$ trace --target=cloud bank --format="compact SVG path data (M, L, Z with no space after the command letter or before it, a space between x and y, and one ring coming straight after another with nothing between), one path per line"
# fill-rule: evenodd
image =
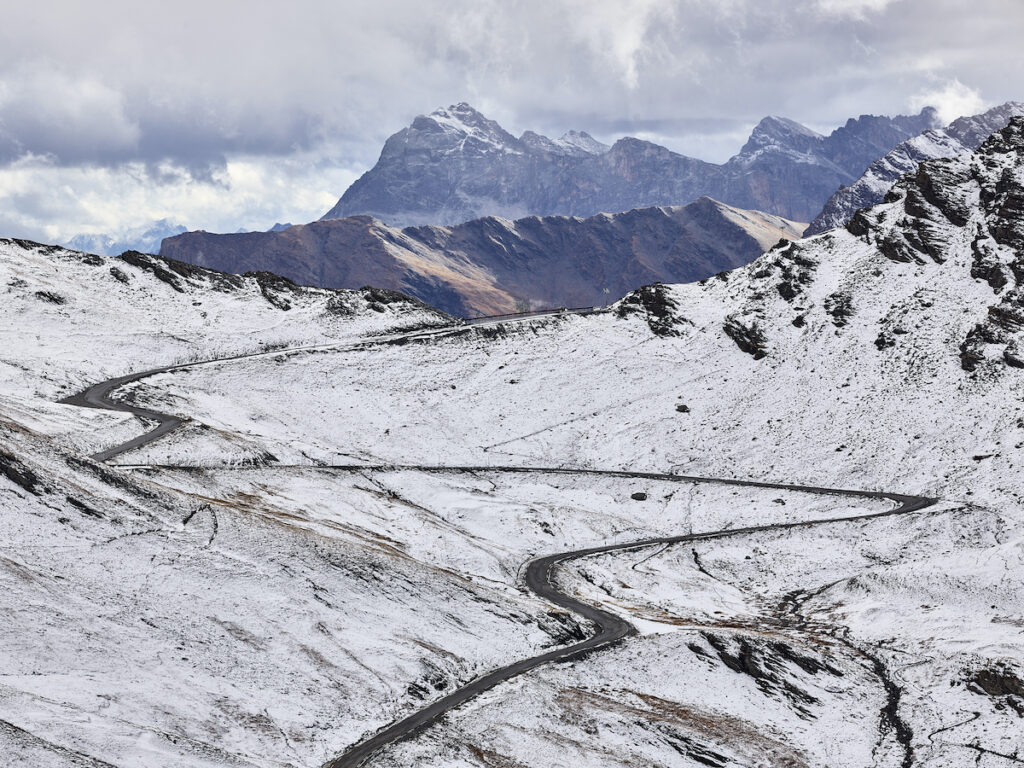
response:
M195 228L225 231L317 218L375 158L384 139L420 113L465 99L514 132L530 129L555 135L579 127L607 140L635 134L705 159L721 161L736 151L760 116L779 113L826 132L853 114L907 112L931 101L948 117L1010 99L1023 99L1024 59L1016 34L1024 21L1024 6L1016 0L723 0L528 0L513 4L489 0L378 0L370 3L180 1L172 5L109 0L101 4L43 0L6 9L0 47L0 234L56 239L80 232L118 232L148 220L170 218Z

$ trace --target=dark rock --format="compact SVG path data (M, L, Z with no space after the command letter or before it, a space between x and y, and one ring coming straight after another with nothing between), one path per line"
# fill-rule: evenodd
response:
M843 327L848 324L849 319L854 313L854 309L852 303L852 296L846 292L838 292L825 298L824 303L824 308L827 314L831 315L833 324L837 327Z
M766 337L756 322L746 324L734 316L726 319L723 328L724 332L734 341L741 350L753 356L755 360L761 359L767 356L766 345Z
M48 291L36 291L35 296L40 299L57 305L62 305L66 304L66 299L59 294Z
M631 499L637 501L643 501L647 500L648 496L645 492L635 492L631 494Z
M1019 673L1007 664L996 662L988 666L968 672L965 677L968 689L979 695L986 695L1000 701L997 706L1008 705L1016 711L1020 716L1024 717L1024 682Z
M656 283L638 289L629 294L620 301L616 309L616 316L623 318L636 314L643 314L649 327L654 334L662 337L679 336L679 328L687 321L679 315L677 305L663 285Z
M21 488L36 496L41 496L42 483L38 475L11 454L0 451L0 474Z

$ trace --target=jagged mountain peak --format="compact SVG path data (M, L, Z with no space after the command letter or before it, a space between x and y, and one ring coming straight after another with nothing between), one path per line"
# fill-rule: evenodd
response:
M425 134L430 137L431 144L439 137L453 148L467 149L466 140L474 140L485 145L503 148L517 148L518 140L493 120L489 119L466 102L440 108L427 115L419 115L406 131L410 135Z
M951 122L945 130L947 134L955 138L966 146L971 147L978 146L995 131L1009 122L1012 117L1024 114L1024 102L1010 101L994 107L978 115L961 117Z
M855 181L872 161L928 126L922 116L860 117L826 137L790 119L774 116L760 120L740 154L720 166L683 155L649 141L625 136L609 147L583 131L569 131L556 140L529 130L517 138L464 101L421 116L387 140L377 165L353 183L323 219L370 214L392 225L454 224L490 214L513 219L531 215L589 216L602 211L619 211L655 205L683 205L705 194L739 208L761 210L796 221L809 221L838 187Z
M769 116L762 119L754 128L749 139L740 152L741 156L752 155L765 150L774 149L792 150L802 153L807 153L824 139L820 134L793 120L777 116Z
M598 141L585 132L572 130L566 133L558 139L553 139L529 130L520 135L519 142L529 151L581 157L604 154L611 148Z
M994 375L1004 366L1024 369L1024 186L1024 117L1017 116L970 155L927 160L895 183L882 204L858 211L845 227L775 250L735 276L737 285L746 284L748 298L730 328L735 339L767 356L774 344L785 345L791 329L857 326L848 332L873 341L880 354L912 354L916 345L933 344L934 338L918 337L915 329L945 324L941 336L953 349L945 364Z
M558 143L579 149L590 154L603 154L609 150L610 146L603 143L595 139L585 131L569 130L558 139Z
M919 163L926 160L962 155L977 149L991 134L1005 126L1013 115L1024 115L1024 103L1011 101L988 110L981 114L959 118L946 127L931 127L916 135L897 144L887 153L873 161L855 182L834 192L805 232L808 237L842 225L850 219L857 210L879 203L896 180L904 174L915 172Z

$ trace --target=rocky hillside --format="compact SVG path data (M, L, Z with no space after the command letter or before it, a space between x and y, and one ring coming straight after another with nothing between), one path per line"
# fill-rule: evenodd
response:
M808 227L804 234L811 235L845 224L858 209L879 203L896 180L904 174L915 171L919 163L925 160L957 156L977 149L988 136L1005 126L1012 117L1024 114L1024 103L1008 102L979 115L959 118L943 129L930 129L899 144L883 156L874 161L857 181L836 191Z
M163 256L231 272L272 271L302 283L335 288L369 285L402 291L444 311L463 316L511 312L525 307L590 306L606 303L647 282L691 282L749 262L782 238L795 238L803 225L758 212L740 210L703 198L685 207L640 209L612 215L603 214L584 219L566 217L526 218L516 221L487 217L451 227L391 228L367 216L325 220L276 232L223 235L194 232L163 240Z
M797 221L810 221L838 186L854 182L869 164L898 143L938 124L934 110L926 109L916 116L882 117L862 115L824 137L788 119L765 117L755 128L741 152L722 166L677 154L661 146L635 138L622 138L609 148L583 132L571 132L556 141L528 131L518 139L465 103L417 117L411 125L388 138L377 164L350 187L324 219L371 215L391 225L452 224L487 215L517 218L529 215L563 215L582 216L654 206L684 204L705 195L739 208L762 210Z

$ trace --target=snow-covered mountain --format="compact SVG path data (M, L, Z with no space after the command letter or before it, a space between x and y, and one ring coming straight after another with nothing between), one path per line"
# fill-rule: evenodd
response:
M106 256L115 256L127 251L137 251L143 253L154 254L158 253L163 239L188 231L185 226L166 219L161 219L150 224L138 227L117 236L105 234L79 234L61 244L73 250Z
M817 234L846 223L858 209L879 203L896 180L904 174L915 171L919 163L925 160L957 156L976 150L987 137L1007 124L1012 117L1024 114L1024 103L1008 102L978 115L959 118L944 128L932 128L899 144L883 156L874 161L857 181L836 191L807 228L805 235Z
M324 220L275 232L226 235L192 232L164 240L161 255L229 272L272 271L301 283L349 289L369 284L401 291L457 316L514 312L517 308L603 305L646 283L695 281L749 262L781 239L797 237L804 225L759 212L739 210L705 198L684 207L642 209L611 215L603 214L585 219L562 217L532 217L513 221L489 217L450 227L411 227L399 230L366 216Z
M881 117L865 115L851 121L824 137L792 121L776 117L765 118L756 127L740 153L722 166L679 155L653 143L626 137L608 147L582 132L571 131L556 141L529 131L517 138L464 102L416 118L411 125L388 138L377 164L350 187L324 219L371 215L391 225L453 224L488 215L514 219L529 215L585 216L651 206L682 205L705 195L739 208L763 210L795 221L810 220L839 185L852 183L870 163L901 141L938 125L935 111L929 108L915 116Z
M1023 370L1024 119L1017 118L968 157L928 161L845 227L776 247L751 264L697 284L641 288L606 313L480 326L451 326L433 336L395 335L396 328L441 324L445 319L392 294L304 291L264 276L233 278L146 256L112 260L16 242L1 245L0 490L5 545L0 561L0 754L16 765L173 767L325 765L355 742L502 665L572 643L591 632L587 621L525 589L523 565L540 555L620 543L629 547L553 566L561 592L631 620L637 633L585 657L540 667L495 687L370 758L370 766L808 766L954 768L1011 764L1024 754L1024 623ZM220 358L131 382L116 397L187 419L180 429L103 465L81 455L147 429L129 415L54 403L88 382L184 357ZM839 496L831 487L937 496L936 504L896 515L890 498ZM729 483L732 478L809 486L766 488ZM649 545L649 538L693 533L698 537Z

